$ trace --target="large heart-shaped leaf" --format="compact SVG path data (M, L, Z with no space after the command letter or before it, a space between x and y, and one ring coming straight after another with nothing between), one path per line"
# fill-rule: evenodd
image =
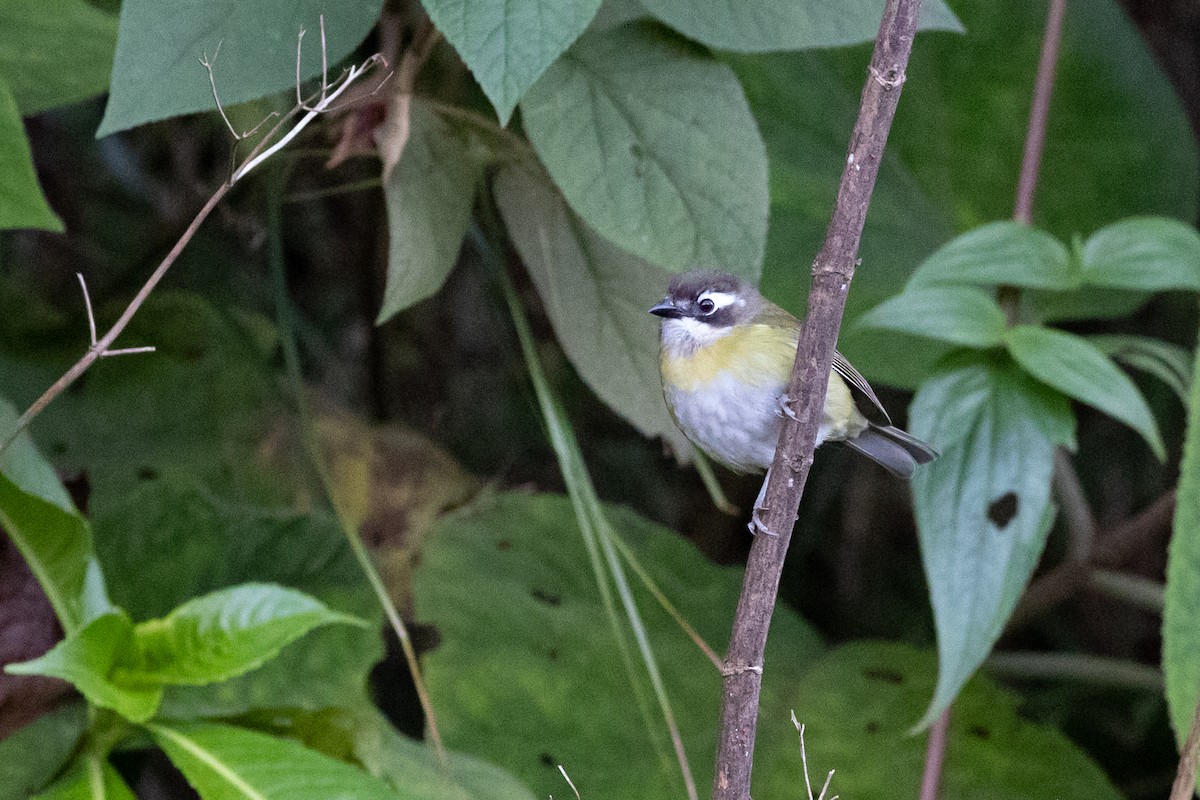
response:
M216 110L210 79L198 60L205 55L214 60L214 80L223 105L230 105L256 99L294 86L297 72L297 40L301 30L307 30L300 73L307 79L321 74L321 37L317 34L321 14L325 14L327 61L335 66L363 40L378 18L384 0L357 0L336 5L336 10L321 0L285 0L269 3L190 3L184 6L150 0L126 0L121 4L120 23L109 100L97 136L103 136L149 122L192 112Z
M1066 399L1026 376L1003 356L981 354L961 359L922 385L909 412L912 434L930 443L941 455L916 473L912 483L914 506L938 639L939 669L937 688L921 725L931 723L950 703L987 655L1000 634L1040 556L1054 515L1050 492L1055 444L1072 445L1074 419Z
M732 71L700 49L652 24L636 23L587 34L548 70L521 102L523 121L531 142L572 208L597 232L629 252L668 269L704 266L723 269L756 280L762 264L768 216L767 165L763 144L741 88Z
M501 124L507 124L515 106L529 88L546 70L585 30L599 8L601 0L423 0L423 4L437 27L455 47L496 109Z

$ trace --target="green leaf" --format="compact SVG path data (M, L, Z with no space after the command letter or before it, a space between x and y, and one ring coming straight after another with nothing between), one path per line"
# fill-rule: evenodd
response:
M167 689L162 714L174 717L233 716L255 708L282 707L316 710L332 706L352 706L365 701L367 675L384 653L376 623L382 618L378 605L335 521L324 513L304 514L221 501L190 483L149 481L129 492L122 502L95 516L99 554L106 568L114 598L138 621L165 616L176 606L219 589L249 582L276 583L311 595L335 611L372 621L372 629L343 625L322 627L286 647L276 658L249 674L209 686L174 686Z
M912 483L914 507L937 633L939 664L937 688L920 726L928 725L949 705L986 656L998 638L1042 552L1054 513L1050 493L1055 444L1072 445L1074 420L1066 400L1017 370L1005 357L980 355L953 360L942 372L922 385L910 409L910 431L940 451L939 458L917 472Z
M1009 285L1026 288L1064 290L1079 287L1079 279L1067 248L1059 241L1045 232L1016 222L1004 221L988 224L962 235L943 246L920 265L910 281L912 287L936 285L979 285L988 286Z
M1144 398L1130 379L1098 349L1079 336L1061 331L1034 325L1012 327L1007 334L1008 349L1022 368L1037 379L1086 404L1090 405L1128 425L1140 434L1160 460L1165 458L1165 450L1154 418Z
M1097 286L1148 291L1163 291L1173 289L1200 290L1200 235L1194 227L1174 219L1159 217L1140 217L1120 221L1098 231L1087 240L1082 251L1082 274L1084 282Z
M467 133L443 119L425 104L414 99L410 106L408 138L400 160L387 178L384 187L388 213L389 244L388 271L384 300L375 323L381 324L399 312L439 291L457 260L460 248L470 222L475 190L483 171L484 159Z
M1184 441L1172 538L1169 546L1162 634L1163 644L1162 665L1166 687L1166 700L1177 743L1181 749L1188 736L1200 691L1200 639L1197 635L1196 621L1200 612L1200 376L1200 371L1193 371L1186 436Z
M93 553L91 533L87 523L75 508L53 469L41 456L26 432L22 432L0 456L0 525L19 550L46 594L64 630L70 634L109 607L102 577ZM10 404L0 399L0 442L16 427L17 414Z
M159 707L163 694L161 686L123 681L117 671L118 667L131 663L137 658L137 647L132 624L122 611L98 617L80 630L71 634L40 658L18 664L10 664L4 669L12 675L46 675L71 682L92 703L115 711L136 723L151 719Z
M494 185L498 206L510 235L537 288L558 339L580 375L599 396L645 436L663 436L677 453L687 453L691 447L671 418L663 398L658 364L659 338L657 319L646 312L665 292L669 274L621 250L594 233L570 209L537 166L510 165L497 174Z
M767 164L763 144L741 88L732 71L695 46L649 24L635 23L585 35L544 74L521 102L523 121L531 142L572 208L598 233L629 252L668 269L702 266L724 269L756 281L761 268L768 218Z
M1006 323L1004 312L990 294L972 288L945 286L927 286L908 290L883 303L858 319L857 326L902 332L976 348L987 348L1003 343Z
M25 800L47 784L66 764L84 732L87 721L86 706L80 701L45 714L0 741L0 800Z
M511 771L539 797L569 794L553 764L563 764L588 799L683 797L683 787L669 741L648 737L608 621L570 501L564 496L510 494L488 497L443 520L429 536L414 574L414 600L418 619L438 626L440 646L424 656L427 684L447 745L483 757ZM741 583L742 570L714 565L682 538L626 510L605 505L605 515L684 616L719 652L723 649ZM633 585L698 785L710 785L721 676L640 585ZM821 649L813 631L785 606L773 618L762 701L763 719L784 720L795 701L798 677ZM795 785L794 771L760 771L756 765L756 795L784 797ZM757 746L760 757L795 756L795 739L762 736Z
M463 753L447 752L447 765L439 764L435 752L429 743L416 741L400 734L381 716L373 716L370 721L357 721L354 755L370 773L382 778L394 789L397 800L534 800L534 794L510 773L490 763Z
M81 757L73 768L61 779L53 785L29 800L136 800L135 796L115 769L107 760L93 753L89 753Z
M421 0L436 26L459 53L494 106L502 126L507 124L517 103L555 60L582 34L599 9L600 0Z
M829 769L836 769L829 793L846 798L918 798L927 743L926 737L907 735L908 724L920 713L933 687L934 657L903 644L857 642L834 649L804 676L794 699L796 719L807 726L805 740L808 761L815 781ZM1118 800L1121 796L1095 762L1060 731L1031 722L1021 711L1021 699L980 675L969 681L955 703L950 722L939 797L978 800ZM756 758L755 777L764 766ZM789 768L797 771L795 753Z
M1149 337L1126 334L1111 335L1095 335L1087 337L1087 341L1112 358L1130 367L1147 373L1159 379L1175 392L1185 407L1189 404L1192 381L1192 354L1178 345Z
M37 0L6 0L0 7L0 29L6 32L0 43L0 81L8 83L22 115L27 116L103 93L108 87L117 37L117 18L82 0L57 0L52 6ZM63 63L64 52L70 52L69 64Z
M42 192L34 170L29 144L18 107L4 80L0 78L0 229L13 228L38 228L59 232L64 230L62 223L49 206Z
M790 2L786 0L757 0L737 5L696 0L641 0L651 14L690 38L712 47L738 52L759 52L833 47L874 40L879 29L883 3L878 0L855 0L834 4ZM963 32L961 24L950 9L940 0L924 4L921 10L921 28Z
M295 742L231 726L206 723L157 723L146 727L149 732L204 800L362 800L395 800L396 795L381 781L345 763L308 749Z
M152 0L126 0L121 4L120 23L109 100L97 136L103 136L149 122L192 112L216 110L208 75L198 61L206 53L211 60L221 47L213 68L220 101L227 107L295 87L297 40L301 29L306 29L301 74L307 79L321 74L320 14L325 13L327 56L333 79L338 74L334 66L354 50L374 26L384 0L366 0L338 5L334 14L322 0L285 0L271 3L193 4L181 7Z
M271 584L245 584L187 601L162 619L142 622L135 630L140 657L137 665L120 671L122 679L142 683L202 685L230 679L257 668L278 655L282 649L319 626L336 623L366 625L352 617L334 612L316 599L297 591Z

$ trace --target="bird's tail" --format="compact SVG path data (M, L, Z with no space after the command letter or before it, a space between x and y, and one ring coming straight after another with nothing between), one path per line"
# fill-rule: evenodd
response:
M890 425L884 426L870 423L868 428L855 438L846 440L846 444L879 464L896 476L906 479L910 479L917 465L927 463L937 457L938 453L927 444L898 428Z

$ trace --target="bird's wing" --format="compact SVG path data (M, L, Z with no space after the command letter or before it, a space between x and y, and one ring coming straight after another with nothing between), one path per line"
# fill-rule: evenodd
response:
M835 351L832 364L833 370L849 384L853 394L870 402L874 409L879 412L888 425L892 424L889 416L867 381L841 354Z

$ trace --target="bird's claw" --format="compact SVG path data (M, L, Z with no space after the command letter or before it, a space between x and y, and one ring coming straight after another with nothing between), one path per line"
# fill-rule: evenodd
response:
M761 518L761 514L767 510L765 507L756 506L753 510L751 520L747 526L751 534L756 536L760 534L773 537L779 535L771 530Z
M778 409L777 413L781 416L785 416L795 421L800 421L794 410L790 407L791 399L787 394L782 394L778 399Z

